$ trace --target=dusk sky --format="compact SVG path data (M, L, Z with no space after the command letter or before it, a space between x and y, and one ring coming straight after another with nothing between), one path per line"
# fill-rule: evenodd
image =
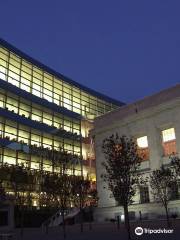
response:
M0 0L0 37L4 39L29 55L68 77L80 83L124 102L131 102L152 94L161 90L179 83L180 77L180 1L170 0L153 0L149 1L143 0L90 0L24 0Z

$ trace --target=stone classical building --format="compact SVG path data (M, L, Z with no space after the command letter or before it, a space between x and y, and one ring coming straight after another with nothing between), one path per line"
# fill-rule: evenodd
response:
M95 138L96 170L97 174L97 187L99 198L98 208L96 212L96 219L99 221L103 221L107 219L114 218L118 215L123 215L123 209L117 205L113 197L110 197L111 193L106 189L104 188L105 184L101 178L102 171L104 171L101 164L104 160L104 156L102 152L102 140L116 132L120 135L132 136L136 139L139 150L144 153L144 160L141 164L142 173L147 175L154 169L159 168L162 164L166 165L170 163L169 156L173 153L180 154L180 83L174 87L170 88L131 104L123 106L111 112L101 116L95 120L95 127L92 133ZM129 208L131 219L139 218L141 213L142 218L162 218L164 214L164 210L160 203L158 204L154 202L149 186L139 189L139 190L134 198L134 203ZM178 189L171 189L172 201L170 201L169 208L170 214L175 212L180 216L180 202L178 199Z

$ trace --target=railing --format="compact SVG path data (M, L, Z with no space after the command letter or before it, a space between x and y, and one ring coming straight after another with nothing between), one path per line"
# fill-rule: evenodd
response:
M46 123L35 120L33 120L29 117L26 117L24 114L20 115L19 115L12 110L10 111L7 107L5 108L0 107L1 114L4 115L5 115L6 118L8 113L8 117L12 119L13 121L14 119L16 120L23 124L24 124L24 121L26 121L25 123L30 126L37 129L41 129L48 132L56 135L62 137L66 138L75 139L79 141L81 140L82 136L77 134L78 133L73 133L70 131L66 131L65 129L61 128L56 128L55 126L46 124Z
M2 138L2 134L0 134L0 142L2 142L2 145L7 147L12 148L10 144L12 143L16 143L20 145L15 146L17 147L16 150L22 151L31 154L35 154L36 156L45 157L49 159L56 160L57 160L65 153L60 151L54 149L54 150L49 149L51 148L45 147L47 148L42 147L38 147L36 144L32 145L30 145L24 142L23 140L19 141L18 142L17 138L10 138L9 136L3 137ZM80 160L78 162L79 157L78 155L71 155L71 153L67 153L67 156L71 157L71 162L78 163L80 164Z
M62 213L63 212L59 209L58 211L45 221L42 224L42 229L49 227L53 227L58 226L63 222ZM70 208L72 209L68 209L64 211L64 218L65 220L69 218L75 217L80 211L78 208Z

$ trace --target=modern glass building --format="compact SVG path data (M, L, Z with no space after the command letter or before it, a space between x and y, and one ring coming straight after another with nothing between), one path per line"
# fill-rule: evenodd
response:
M122 105L123 103L108 97L71 80L28 56L5 41L0 39L0 164L22 164L30 168L54 172L58 171L58 166L53 166L51 157L55 158L62 149L74 155L82 156L84 161L83 172L84 176L88 174L95 180L94 161L94 154L90 139L88 134L93 125L94 118ZM80 174L78 166L75 170L75 174Z

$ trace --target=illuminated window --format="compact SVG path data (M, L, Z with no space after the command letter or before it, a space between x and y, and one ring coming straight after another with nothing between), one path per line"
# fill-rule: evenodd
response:
M144 161L145 161L149 159L149 152L148 143L147 136L142 136L144 137L137 138L138 153L139 155L143 160Z
M80 134L80 127L79 123L73 123L73 132L79 134Z
M5 80L6 80L7 68L8 55L6 51L4 49L0 48L0 79Z
M63 97L64 107L70 110L72 110L72 96L71 85L64 83L63 84Z
M22 164L27 167L28 167L29 162L28 157L29 159L28 155L23 152L21 152L19 151L17 155L17 160L18 164Z
M21 103L20 102L19 115L26 117L29 117L30 108L31 107L25 104Z
M73 111L78 112L76 113L80 113L81 106L80 103L80 94L75 92L72 94L74 94L73 99Z
M43 112L43 123L47 124L48 125L52 125L52 115L45 112Z
M142 136L144 137L137 138L137 143L138 147L143 148L147 148L148 146L147 136Z
M0 138L4 137L3 136L3 124L0 123Z
M49 101L49 102L53 102L52 97L52 90L50 90L43 88L43 98Z
M47 138L43 137L43 146L44 148L48 148L52 149L52 139Z
M16 128L6 125L5 128L5 137L9 139L10 140L14 140L16 138L17 130Z
M58 105L62 105L62 82L58 79L55 78L54 81L54 90L53 88L54 92L53 90L54 94L54 103Z
M84 102L82 102L82 107L81 105L82 109L82 115L87 117L89 113L90 109L89 108L89 104Z
M56 138L56 140L54 140L54 149L58 150L58 151L63 148L63 139Z
M36 114L32 113L31 119L37 121L41 121L41 116L40 116L35 113Z
M12 53L10 53L10 56L9 63L16 67L20 68L20 58L15 55Z
M31 134L31 145L41 146L41 137L37 135L33 134Z
M73 150L73 146L68 144L65 144L64 147L67 152L72 152Z
M43 170L45 171L52 172L52 166L45 164L43 164Z
M23 60L22 59L22 63L21 70L27 73L28 74L32 75L32 65L28 63Z
M21 83L20 88L28 92L30 92L31 77L32 76L22 71L21 74Z
M80 147L76 146L74 146L74 153L78 155L80 155Z
M43 98L44 98L50 102L53 102L52 95L52 89L53 83L52 76L46 73L44 73L44 77L43 90Z
M58 105L62 105L60 103L60 96L58 94L54 93L54 103Z
M41 97L41 86L34 83L33 82L32 93L32 94L37 96L40 97Z
M39 169L39 163L35 162L31 162L31 168L34 169Z
M15 165L16 163L16 159L12 157L8 156L5 156L4 154L4 161L3 159L4 163L11 164Z
M9 97L7 97L6 108L8 108L9 111L13 111L14 113L18 113L18 104L17 100Z
M19 129L18 134L18 141L23 143L27 143L28 145L29 140L28 142L29 138L29 133L25 131Z
M175 132L174 128L170 128L170 129L163 130L162 132L163 142L167 142L173 140L177 139L176 138L175 136Z
M0 107L4 108L5 104L4 102L5 100L5 96L3 94L2 96L0 92Z
M72 131L72 123L73 122L69 121L69 119L64 119L64 129L67 131Z
M54 167L54 172L56 173L60 173L60 167Z
M3 158L4 163L12 164L16 164L16 152L14 150L8 149L4 149L4 160Z
M64 94L64 98L63 99L64 103L64 107L70 110L72 109L72 101L70 99L70 95L65 93Z
M6 76L7 72L6 68L4 66L0 66L0 79L5 80L6 80Z
M57 128L61 128L62 126L62 118L57 117L59 116L54 116L54 121L53 125Z
M41 121L42 119L41 114L42 116L42 112L40 110L33 107L32 110L32 112L31 119L37 121Z
M168 128L170 129L166 129L162 131L162 141L164 142L162 142L164 154L166 156L168 156L174 153L176 153L176 139L175 132L174 128Z

